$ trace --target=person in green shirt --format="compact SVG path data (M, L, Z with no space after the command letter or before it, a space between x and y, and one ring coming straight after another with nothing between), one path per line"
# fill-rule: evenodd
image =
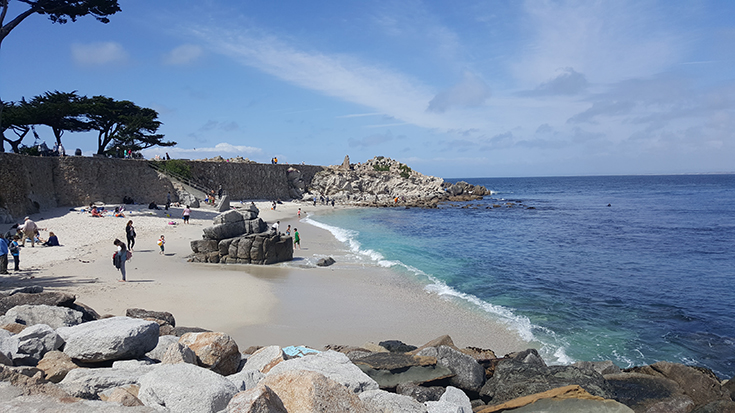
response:
M294 249L297 244L300 251L301 248L300 243L300 236L298 231L297 228L294 228Z

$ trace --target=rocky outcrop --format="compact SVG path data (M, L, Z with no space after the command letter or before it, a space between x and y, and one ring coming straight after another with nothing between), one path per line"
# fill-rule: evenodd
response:
M262 219L258 218L258 210L253 204L241 210L231 210L218 215L213 220L213 225L204 229L203 239L191 241L191 247L194 254L188 261L197 262L236 264L270 264L293 260L293 239L289 236L285 236L268 230L268 226Z
M350 164L347 156L343 165L329 167L315 175L311 182L308 194L303 195L303 200L310 201L316 196L321 201L320 197L328 197L336 202L366 206L406 206L435 207L440 201L462 201L479 199L492 193L483 187L471 185L465 182L450 184L440 178L421 174L402 163L385 157L376 157L362 164Z

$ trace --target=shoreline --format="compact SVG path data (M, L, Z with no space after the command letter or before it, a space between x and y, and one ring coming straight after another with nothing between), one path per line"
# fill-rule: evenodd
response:
M47 289L65 291L77 295L77 300L93 308L101 314L124 315L127 307L172 312L179 326L198 327L230 334L242 349L255 345L305 345L316 348L331 344L361 345L369 341L397 340L420 345L446 333L459 346L472 346L491 349L499 355L532 347L505 325L425 290L419 285L386 268L339 263L329 267L314 267L315 259L346 252L347 247L326 230L299 220L295 212L301 207L304 217L330 207L289 201L271 211L269 202L259 201L260 217L270 225L277 220L281 220L281 232L289 225L300 230L303 249L294 251L294 261L267 266L236 264L229 265L189 263L185 258L192 253L188 241L200 238L203 229L217 213L209 208L193 209L190 225L183 225L180 208L172 208L168 218L165 211L143 210L144 205L132 206L133 212L125 218L92 218L87 214L60 208L33 216L39 227L57 233L62 247L21 248L21 280L13 273L0 279L0 288L5 289L18 285L40 285ZM128 264L128 283L118 282L119 273L111 264L114 237L124 240L124 227L128 219L133 220L138 235L132 259ZM155 242L160 234L166 235L166 256L159 256Z

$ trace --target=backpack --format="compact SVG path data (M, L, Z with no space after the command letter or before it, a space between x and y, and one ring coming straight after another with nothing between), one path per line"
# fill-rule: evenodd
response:
M126 250L126 261L131 259L133 254L132 253L130 250Z
M10 242L8 247L11 254L11 255L15 255L18 251L19 249L16 243L14 242Z

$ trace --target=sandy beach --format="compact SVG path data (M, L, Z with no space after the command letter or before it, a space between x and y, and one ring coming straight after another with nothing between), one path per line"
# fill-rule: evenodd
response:
M345 254L346 247L325 230L298 220L297 209L302 208L302 217L318 215L319 209L332 207L288 202L271 211L270 202L256 202L262 217L269 225L279 219L282 233L288 225L298 228L302 239L302 249L294 251L294 261L270 266L189 263L185 259L191 254L190 241L201 238L203 230L217 213L208 207L193 209L190 225L182 224L181 209L150 210L144 205L127 206L126 217L94 218L76 208L59 208L31 216L41 229L41 236L46 239L50 230L58 236L61 247L29 246L21 249L20 261L21 271L0 278L0 290L25 285L40 285L49 290L66 291L77 295L77 301L92 307L101 314L124 315L127 307L172 312L178 326L199 327L230 334L242 349L255 345L306 345L317 349L329 344L359 345L393 339L419 345L444 334L449 334L458 346L473 346L491 349L500 355L524 349L530 346L503 324L426 291L385 268L339 263L329 267L313 266L318 258ZM132 260L127 263L127 282L119 282L120 274L112 264L115 237L125 241L124 226L132 219L137 235ZM166 235L165 255L160 255L156 243L159 235ZM0 229L6 232L11 225L2 225Z

